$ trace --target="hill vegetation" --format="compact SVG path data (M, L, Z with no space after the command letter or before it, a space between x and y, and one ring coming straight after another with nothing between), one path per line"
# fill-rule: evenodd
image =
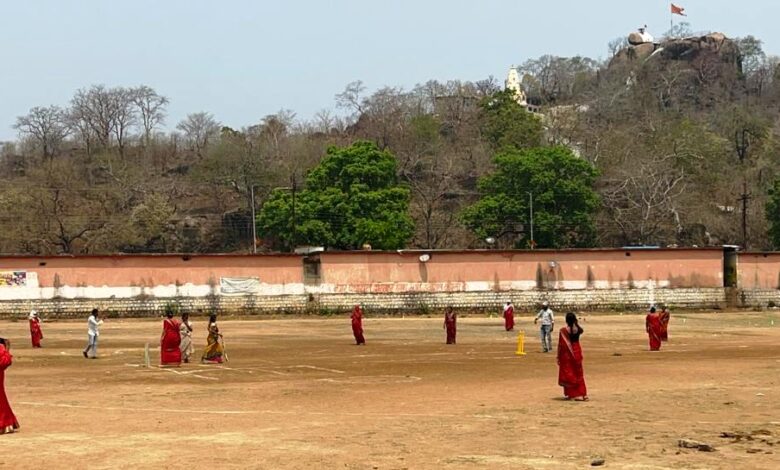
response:
M408 90L389 86L369 93L360 82L350 83L335 97L336 111L323 111L305 122L286 109L234 130L207 112L194 112L164 132L167 101L160 90L94 85L77 91L66 108L40 103L14 123L20 138L3 146L0 161L0 253L206 252L245 251L252 248L252 208L257 215L257 237L261 251L288 250L295 244L313 243L352 249L368 244L378 248L443 248L488 247L531 247L654 245L665 246L737 244L757 249L780 248L780 147L780 70L777 58L767 56L756 38L729 39L713 35L665 42L651 50L612 42L609 60L545 56L527 61L519 67L529 103L541 113L529 113L497 80L426 82ZM535 197L535 241L530 238L530 203Z

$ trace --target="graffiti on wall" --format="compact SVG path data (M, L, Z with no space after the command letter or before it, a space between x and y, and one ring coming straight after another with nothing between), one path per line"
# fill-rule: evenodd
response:
M24 271L0 271L0 287L10 287L27 286L27 273Z

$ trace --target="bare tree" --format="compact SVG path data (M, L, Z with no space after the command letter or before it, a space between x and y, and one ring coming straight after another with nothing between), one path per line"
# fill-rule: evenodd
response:
M621 36L611 40L608 44L608 50L610 58L614 58L618 53L629 45L628 40L626 36Z
M474 83L475 90L478 96L482 97L489 96L501 89L501 85L497 79L491 75L487 79L479 80Z
M75 135L75 138L81 142L84 146L87 156L91 156L96 139L95 134L92 128L84 117L81 109L71 108L66 111L65 119L67 126L71 134Z
M346 85L344 91L335 96L337 107L352 111L354 116L358 116L364 112L363 99L362 95L366 88L361 80L357 80Z
M124 151L127 141L129 130L137 123L137 117L134 104L135 92L131 89L121 87L117 87L110 90L109 92L113 102L114 112L115 117L114 132L120 155L124 155Z
M276 160L283 158L283 148L285 141L293 127L295 122L295 113L290 110L283 109L275 114L265 116L259 125L250 127L248 131L254 138L258 139L264 148L268 149L268 153Z
M677 207L678 198L685 192L685 171L674 167L675 155L668 155L634 163L630 168L625 168L621 178L615 178L607 182L609 187L603 193L603 203L613 222L621 231L623 243L628 244L637 243L641 244L654 243L666 224L675 227L677 234L684 229Z
M214 116L206 112L198 112L189 114L177 125L177 129L181 130L199 157L202 157L202 152L206 147L211 139L215 137L219 132L221 124L213 118Z
M168 98L160 95L152 88L146 85L142 85L133 89L133 103L137 108L140 115L140 119L143 132L144 145L148 147L150 143L152 133L157 126L163 124L166 116L166 107L169 102Z
M23 134L32 137L41 149L44 158L49 159L58 153L61 144L67 136L69 132L67 125L65 112L59 106L51 106L47 107L33 107L27 115L17 117L14 128Z
M105 148L110 146L112 134L115 132L117 115L116 101L110 90L102 85L94 85L88 89L79 89L71 100L71 114L75 121L79 121L93 132L99 145Z

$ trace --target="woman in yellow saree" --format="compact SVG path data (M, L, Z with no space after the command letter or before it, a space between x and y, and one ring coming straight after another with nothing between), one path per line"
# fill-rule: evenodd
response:
M206 363L219 364L223 363L224 348L221 342L222 334L219 333L219 329L216 322L216 314L211 314L209 318L207 345L204 350L201 362Z

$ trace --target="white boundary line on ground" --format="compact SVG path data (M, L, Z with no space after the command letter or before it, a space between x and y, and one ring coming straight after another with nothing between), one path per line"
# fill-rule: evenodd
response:
M307 411L259 410L191 410L164 408L113 407L106 407L90 405L78 405L59 403L29 402L16 402L15 404L23 406L81 409L128 412L133 413L140 412L161 413L201 414L214 415L292 415L337 416L341 417L345 416L363 418L371 417L388 419L399 418L462 418L487 419L496 419L496 416L484 415L466 415L419 413L364 413L335 411L331 412Z
M304 368L321 371L329 372L339 374L343 374L346 372L344 371L333 369L320 367L309 365L291 365L293 366L288 366L286 367L293 368ZM279 366L279 368L285 368L285 366Z
M416 382L422 380L422 378L416 376L386 375L380 375L376 376L353 376L333 379L329 378L315 379L318 381L323 382L345 384L373 384L382 382L387 383L397 383L395 384Z
M104 407L89 405L78 405L59 403L29 402L16 402L15 404L26 406L63 408L76 409L82 409L131 412L159 412L172 413L205 414L228 415L257 414L260 413L256 411L204 410L190 410L176 409L158 408L160 409L150 408L120 407Z
M408 413L364 413L335 411L331 412L305 411L261 410L193 410L162 408L112 407L105 407L90 405L77 405L60 403L26 402L22 401L14 404L24 406L81 409L128 412L172 413L193 414L220 415L297 415L303 414L317 416L344 416L364 418L368 417L389 419L398 418L451 418L458 419L469 418L481 420L486 419L492 420L509 417L483 414L462 414ZM741 424L766 425L780 426L780 421L742 421ZM723 425L724 421L694 421L698 424L714 424ZM690 424L690 420L664 420L664 422L686 422Z
M192 372L201 372L200 370L190 371L180 371L173 368L158 367L156 368L159 370L168 371L173 373L177 375L181 375L195 377L207 380L220 380L216 377L210 377L199 375Z
M290 376L289 372L274 370L265 367L253 368L233 368L225 366L218 366L185 370L169 367L162 367L157 365L148 370L156 370L167 371L179 375L195 377L208 380L219 380L218 378L201 375L199 374L212 372L222 370L238 372L252 375L257 371L270 374L282 376ZM303 364L304 365L275 366L276 369L307 369L337 374L345 374L346 371ZM142 365L125 363L126 367L143 368L139 370L146 370Z

